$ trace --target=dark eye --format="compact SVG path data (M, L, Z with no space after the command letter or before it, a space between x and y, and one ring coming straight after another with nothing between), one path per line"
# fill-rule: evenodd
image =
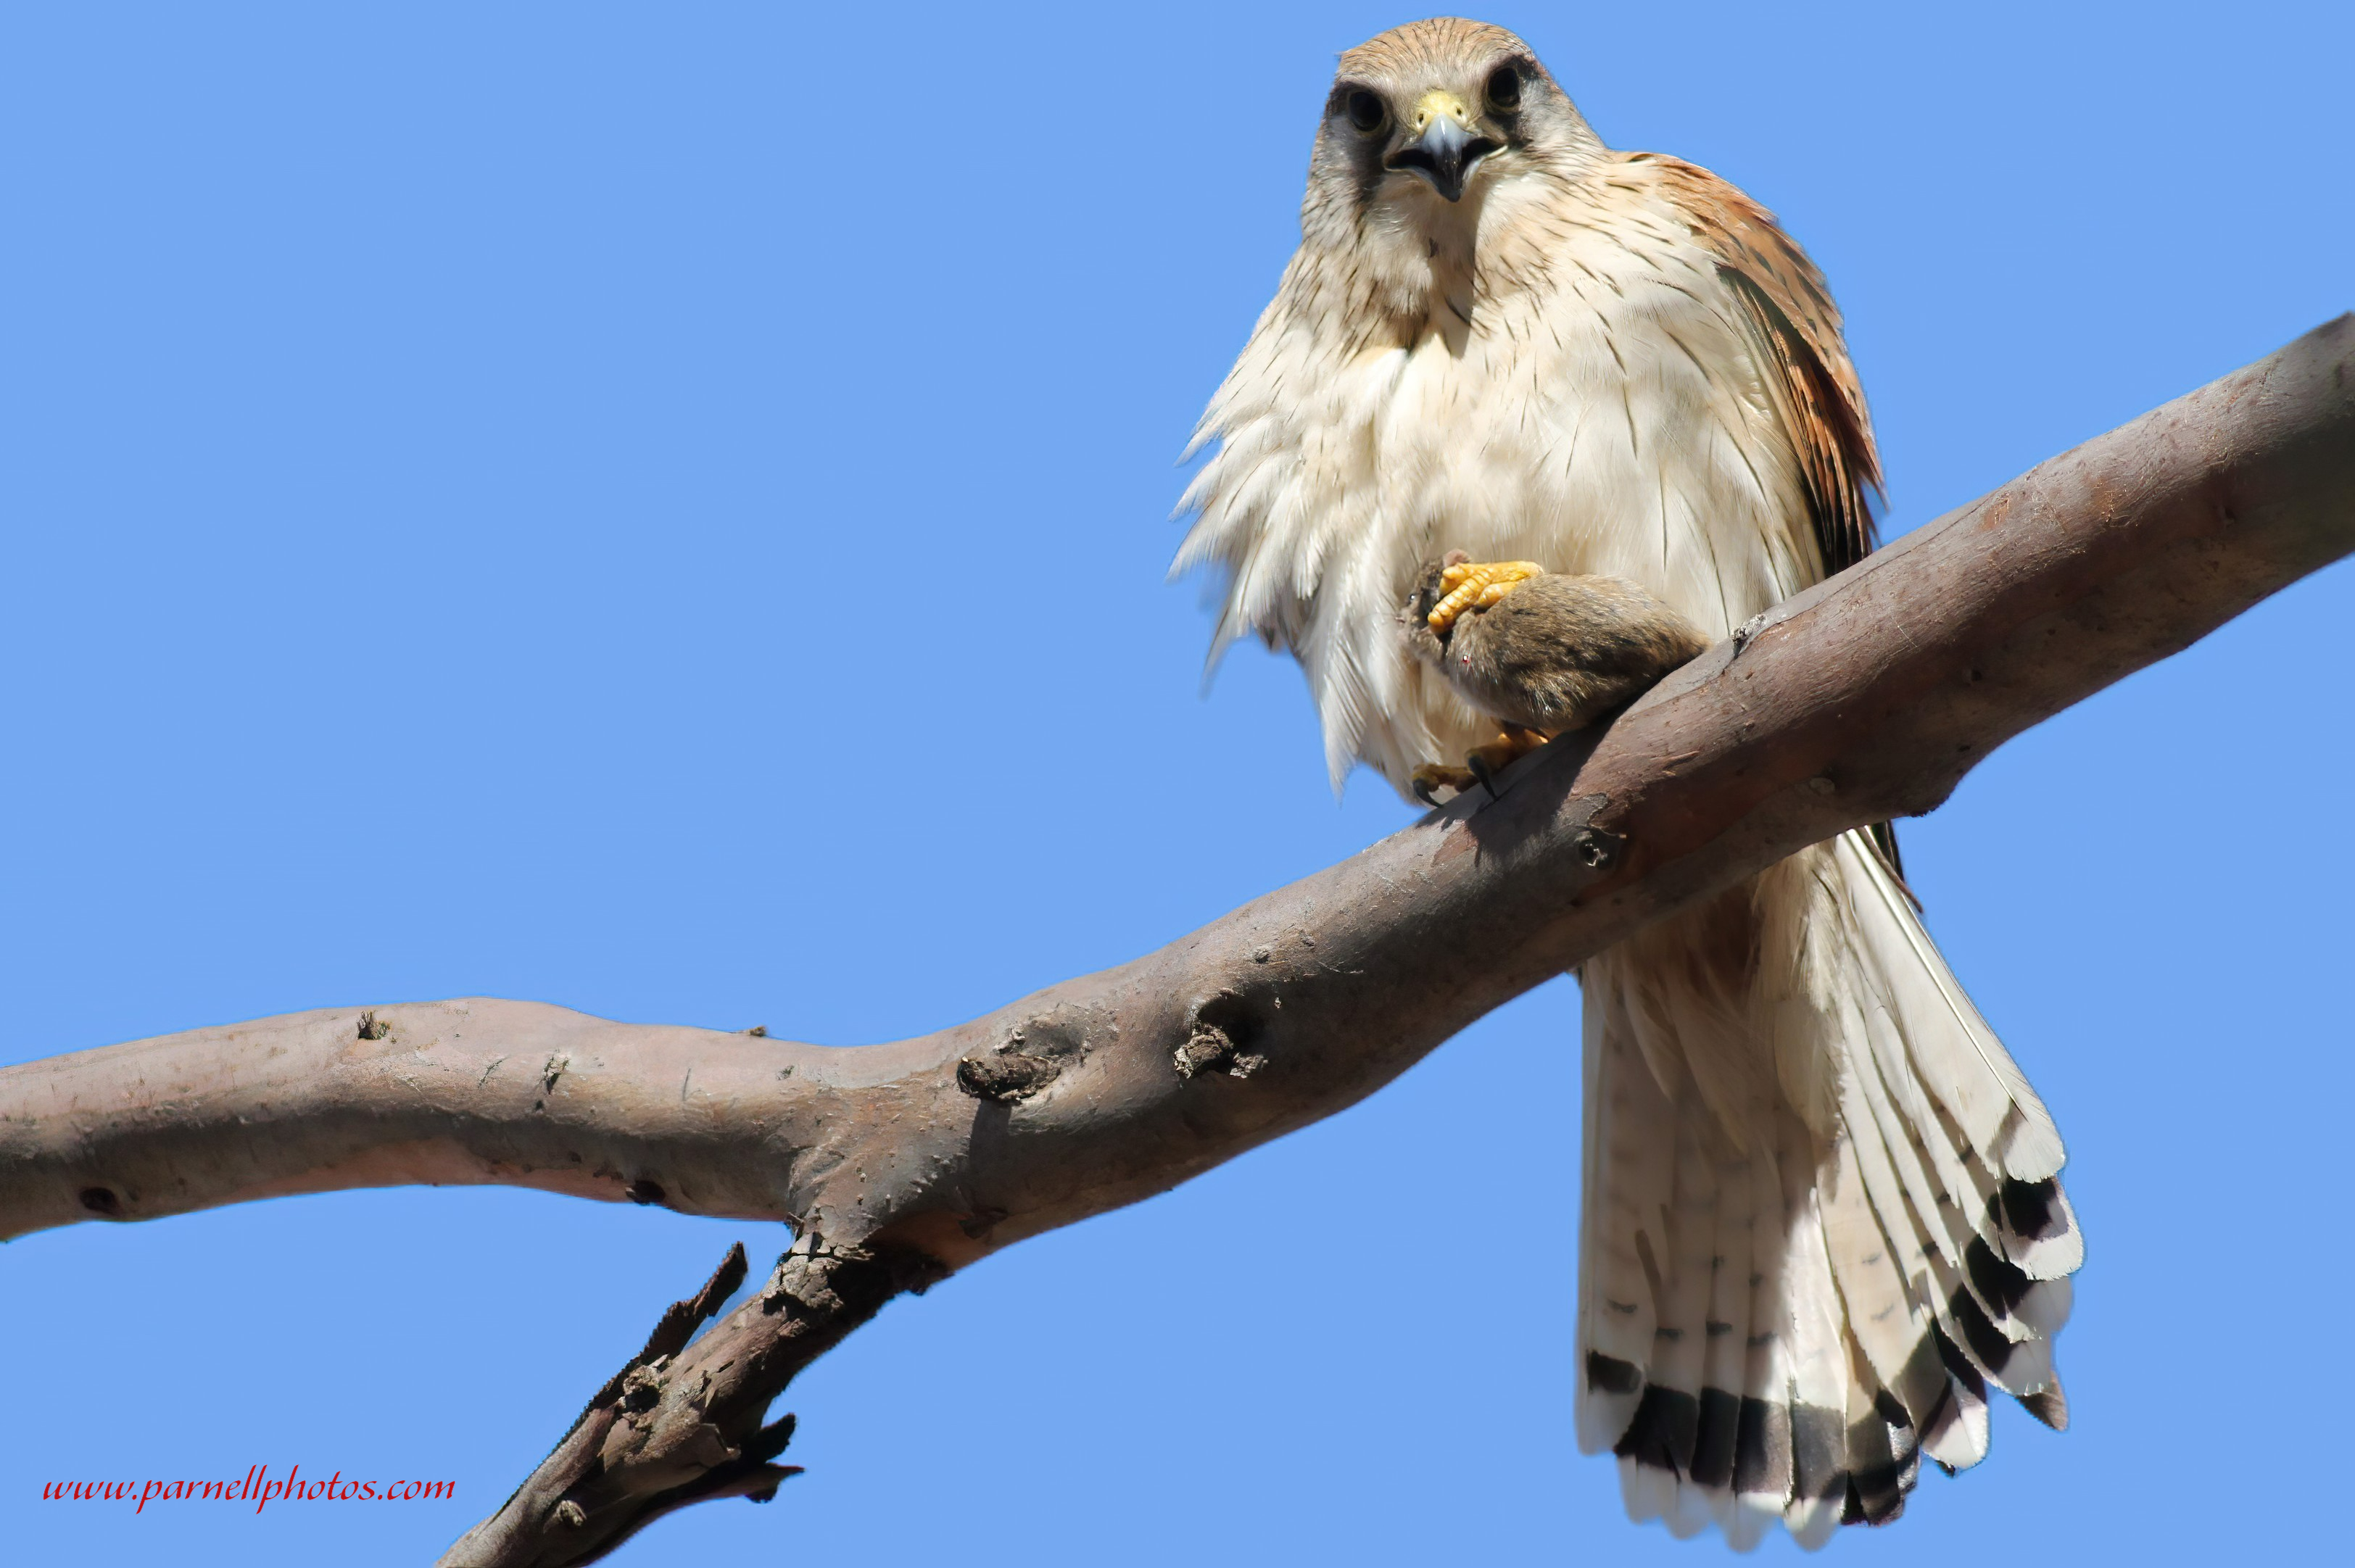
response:
M1486 88L1487 101L1492 109L1501 112L1509 112L1518 108L1521 99L1521 80L1518 71L1510 64L1498 67L1489 77Z
M1381 100L1373 92L1361 89L1350 91L1345 101L1346 112L1353 126L1362 133L1370 134L1380 130L1387 121L1387 110Z

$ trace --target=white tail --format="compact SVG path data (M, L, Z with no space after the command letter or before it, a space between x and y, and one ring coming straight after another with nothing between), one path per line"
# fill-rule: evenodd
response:
M1717 1521L1732 1545L1748 1550L1779 1517L1803 1546L1821 1546L1839 1522L1883 1523L1900 1513L1924 1454L1952 1470L1974 1465L1987 1453L1987 1385L2009 1392L2048 1424L2066 1424L2051 1341L2066 1319L2083 1243L2057 1179L2063 1147L2048 1113L1945 965L1894 874L1862 834L1849 834L1783 862L1747 885L1604 954L1584 966L1585 1130L1577 1421L1582 1448L1618 1454L1628 1511L1689 1536Z

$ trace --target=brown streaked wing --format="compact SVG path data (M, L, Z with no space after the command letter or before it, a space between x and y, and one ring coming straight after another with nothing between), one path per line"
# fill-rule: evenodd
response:
M1700 166L1662 154L1621 154L1621 165L1647 173L1717 263L1772 356L1808 495L1814 531L1827 577L1851 566L1878 547L1877 529L1863 492L1881 485L1878 455L1861 386L1844 343L1840 315L1820 272L1800 247L1780 229L1772 214L1734 186ZM1893 824L1883 822L1867 828L1869 843L1918 910L1921 901L1904 880Z
M1697 240L1715 256L1721 272L1750 315L1779 375L1827 576L1859 561L1878 545L1877 531L1863 492L1881 487L1880 464L1862 390L1842 338L1841 319L1822 276L1803 251L1780 229L1771 213L1734 186L1703 168L1663 154L1619 154L1622 166L1645 173L1686 221Z

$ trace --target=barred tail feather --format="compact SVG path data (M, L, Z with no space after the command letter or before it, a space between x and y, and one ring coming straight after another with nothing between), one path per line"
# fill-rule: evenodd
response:
M1687 1536L1714 1522L1738 1550L1756 1545L1777 1518L1803 1547L1819 1547L1841 1522L1883 1524L1901 1514L1924 1455L1953 1472L1987 1456L1990 1384L2057 1427L2068 1419L2051 1348L2069 1314L2083 1239L2055 1176L2064 1154L2051 1116L1943 963L1893 875L1862 835L1850 835L1775 867L1753 884L1600 956L1584 967L1586 1134L1581 1263L1579 1435L1582 1448L1618 1456L1629 1512Z
M1582 1236L1580 1256L1577 1430L1582 1452L1607 1451L1627 1428L1640 1400L1657 1320L1653 1290L1638 1249L1638 1238L1659 1232L1671 1178L1671 1147L1663 1147L1651 1130L1665 1126L1673 1108L1638 1056L1623 1003L1614 989L1589 987L1582 996L1585 1024Z
M1787 1127L1780 1166L1789 1229L1785 1236L1785 1331L1790 1336L1792 1370L1787 1396L1793 1444L1793 1485L1784 1510L1785 1522L1798 1543L1811 1551L1828 1541L1842 1515L1847 1480L1845 1433L1849 1367L1841 1310L1823 1232L1816 1163L1805 1126Z
M1787 1295L1790 1265L1785 1239L1789 1227L1779 1173L1780 1150L1763 1136L1752 1152L1746 1175L1752 1206L1749 1313L1744 1342L1744 1369L1736 1433L1732 1503L1721 1522L1728 1541L1741 1551L1753 1548L1782 1515L1792 1492L1794 1466L1790 1391L1794 1373Z

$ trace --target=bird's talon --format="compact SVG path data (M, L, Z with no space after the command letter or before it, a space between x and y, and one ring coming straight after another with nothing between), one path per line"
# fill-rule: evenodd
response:
M1427 805L1435 807L1443 804L1435 795L1435 791L1444 788L1460 795L1480 781L1470 769L1438 763L1427 763L1415 768L1410 778L1410 786L1413 794Z
M1427 624L1434 633L1444 634L1465 611L1483 611L1496 604L1519 582L1544 574L1545 569L1535 562L1523 560L1500 562L1458 562L1445 567L1440 583L1444 594L1427 614Z
M1466 769L1476 782L1486 790L1492 801L1500 798L1495 782L1495 774L1485 758L1476 752L1467 757Z

